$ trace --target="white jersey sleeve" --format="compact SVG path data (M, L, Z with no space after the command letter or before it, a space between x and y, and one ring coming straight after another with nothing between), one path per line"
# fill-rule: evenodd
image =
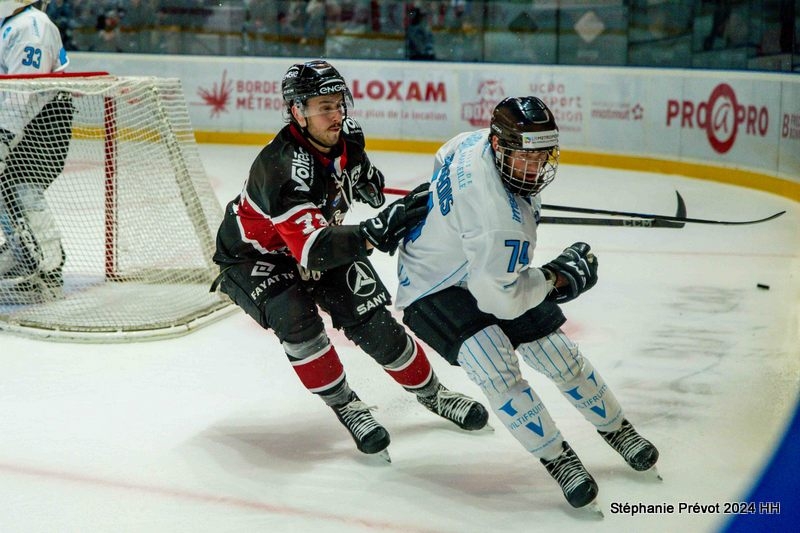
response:
M503 319L512 319L541 303L550 288L539 268L530 268L536 241L536 217L538 200L533 202L507 192L494 165L493 154L487 140L488 129L457 136L442 147L435 158L431 208L424 223L401 249L398 268L400 276L397 305L400 309L424 296L454 285L464 286L474 295L481 310Z

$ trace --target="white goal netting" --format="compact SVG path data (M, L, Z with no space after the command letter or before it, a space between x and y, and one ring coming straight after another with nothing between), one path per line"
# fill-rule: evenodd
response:
M0 78L0 318L0 329L62 340L98 341L147 339L184 333L230 309L228 300L208 290L218 270L212 262L214 235L223 213L201 164L180 81L176 79L98 75L62 75L47 77Z

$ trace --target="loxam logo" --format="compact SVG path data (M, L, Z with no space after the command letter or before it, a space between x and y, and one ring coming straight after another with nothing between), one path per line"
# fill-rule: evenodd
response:
M735 91L729 84L721 83L713 89L707 101L677 100L667 100L666 123L668 127L676 125L683 129L704 129L709 142L716 152L723 154L731 149L740 133L764 137L768 133L769 113L766 106L746 105L738 102Z

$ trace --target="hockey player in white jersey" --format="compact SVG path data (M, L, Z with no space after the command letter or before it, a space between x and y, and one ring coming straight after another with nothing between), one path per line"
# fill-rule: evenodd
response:
M634 470L643 471L654 467L659 451L635 431L608 385L577 346L560 328L566 320L559 306L590 290L597 281L598 261L586 243L578 242L565 249L557 258L537 268L533 262L542 189L555 178L559 155L559 132L552 113L541 100L533 96L505 99L494 108L490 128L461 134L444 144L436 154L427 217L411 231L400 251L397 307L403 310L403 319L413 332L454 365L460 365L485 394L495 414L517 440L545 466L573 507L584 507L595 500L599 488L561 433L542 401L521 373L519 359L552 380L564 395Z
M37 93L24 94L7 92L0 94L0 236L0 304L22 304L46 301L60 296L63 284L62 270L64 259L61 236L45 198L45 191L63 170L71 137L73 109L70 95L62 92L45 94ZM42 10L36 8L37 2L29 0L0 0L0 75L38 75L63 71L69 64L58 29Z

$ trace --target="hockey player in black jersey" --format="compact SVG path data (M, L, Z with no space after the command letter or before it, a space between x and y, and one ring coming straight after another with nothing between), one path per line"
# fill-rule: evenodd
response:
M469 431L486 426L489 412L478 402L445 388L439 381L421 347L389 313L390 296L370 262L371 248L393 253L408 228L422 218L427 206L427 185L423 185L358 225L341 224L354 200L378 208L385 203L383 174L373 166L364 150L364 137L360 126L346 114L353 104L350 90L340 72L323 60L292 65L281 81L288 123L255 159L241 193L228 204L218 234L214 260L220 267L219 288L264 328L275 331L292 366L303 385L329 405L354 439L359 450L368 454L383 452L390 443L389 435L349 385L343 366L323 327L320 310L330 315L332 324L383 367L390 377L416 396L427 409Z

